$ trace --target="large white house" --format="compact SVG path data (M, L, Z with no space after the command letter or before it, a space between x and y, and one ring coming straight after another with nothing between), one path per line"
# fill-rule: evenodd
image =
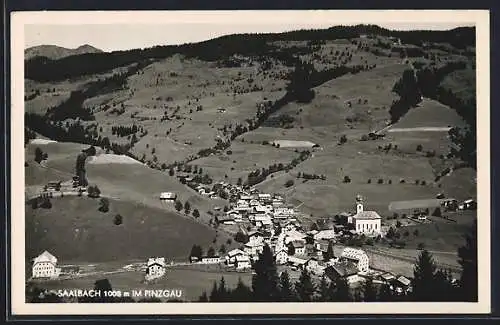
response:
M284 249L280 249L276 254L275 256L276 262L277 264L282 265L286 264L288 261L288 251Z
M341 258L355 263L358 269L358 271L363 272L367 272L369 269L369 259L366 253L362 250L349 247L346 247L343 251L341 255Z
M350 217L349 221L354 227L355 232L359 234L363 234L371 236L375 236L380 235L381 231L381 216L377 212L373 211L364 211L363 203L359 195L356 201L356 214Z
M61 268L57 268L57 258L51 254L46 250L37 257L33 259L32 274L32 278L57 278L61 272Z
M165 259L166 258L163 257L159 258L149 258L147 264L145 280L151 280L155 279L160 278L165 275Z
M235 257L235 265L237 270L242 270L251 268L251 264L250 257L247 255L238 255L236 256Z

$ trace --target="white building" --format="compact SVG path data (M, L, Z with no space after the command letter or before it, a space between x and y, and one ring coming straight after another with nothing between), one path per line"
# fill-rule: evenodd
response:
M236 269L239 270L250 269L251 267L251 263L250 259L248 255L237 255L235 258L236 261L235 262Z
M247 242L244 246L244 250L247 254L252 256L256 256L260 253L262 253L264 246L264 242L262 237L262 240L255 240Z
M174 200L178 197L177 196L175 193L171 192L164 192L160 193L160 200Z
M353 224L355 232L359 234L363 234L371 236L376 236L381 234L381 216L377 212L373 211L364 211L364 207L361 199L358 195L356 202L356 214L349 218L349 223Z
M37 257L33 259L32 274L32 278L57 278L61 272L61 268L57 268L57 258L51 254L47 251L45 251Z
M147 264L146 273L146 277L145 275L146 280L152 280L158 278L160 278L165 275L165 258L161 257L163 258L149 258Z
M322 230L313 235L314 240L317 241L325 239L328 240L334 239L336 234L334 229L331 229L327 230Z
M245 255L245 252L239 249L234 249L230 251L229 251L226 256L225 258L227 266L231 266L235 265L236 261L236 257L239 256Z
M306 251L305 243L301 241L294 241L288 244L291 245L295 248L294 249L295 255L304 255Z
M343 251L340 258L354 262L357 265L358 271L363 272L367 272L369 269L369 259L366 253L362 250L349 247L346 247Z
M283 265L287 263L288 261L288 254L287 250L283 249L280 249L275 255L276 263L280 265Z
M219 256L215 256L211 257L205 256L206 257L202 257L200 262L198 263L205 264L218 264L222 261L221 260Z

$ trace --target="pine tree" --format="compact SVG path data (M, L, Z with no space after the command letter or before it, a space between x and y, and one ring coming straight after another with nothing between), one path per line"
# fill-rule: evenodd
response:
M458 249L459 263L462 267L462 271L459 283L460 287L461 299L465 301L476 302L478 301L478 270L477 263L478 259L477 242L477 221L475 220L469 232L465 236L466 244Z
M261 302L262 301L277 301L278 295L278 277L274 257L269 246L266 244L263 249L263 253L259 254L259 258L254 265L255 274L252 279L252 288L255 301Z
M228 301L229 295L228 288L227 290L226 285L224 277L222 276L219 282L218 293L218 297L220 302L224 302Z
M241 278L242 277L238 277L238 282L235 288L231 292L231 297L230 301L237 302L249 302L251 298L252 294L251 290L248 286L244 284Z
M427 250L423 250L418 257L414 267L414 277L412 285L413 287L412 296L412 300L417 301L435 301L436 296L435 289L435 281L436 265L432 256Z
M452 284L452 277L451 272L444 270L438 270L435 275L435 282L434 289L436 293L435 301L455 301L459 299L459 297L457 294L456 289Z
M318 296L317 301L322 302L327 302L332 300L332 295L331 288L332 286L327 281L325 276L323 276L319 285Z
M199 296L198 302L208 302L208 297L206 291L204 291L200 297Z
M349 284L348 284L346 279L345 278L337 277L334 282L334 286L335 290L334 289L332 300L338 302L347 302L352 301L352 297L350 291Z
M334 252L333 249L333 243L330 241L328 245L328 247L326 253L324 253L324 259L325 261L329 261L330 259L335 258Z
M220 302L219 297L219 292L217 284L216 280L215 282L214 280L213 285L210 295L210 299L209 297L210 302Z
M281 273L279 281L279 298L278 300L282 302L290 302L295 300L295 294L294 289L290 280L288 272L286 270Z
M363 285L363 301L368 302L373 302L377 300L377 291L373 283L373 279L372 278L368 278Z
M313 301L313 296L315 292L315 286L307 269L303 269L299 278L298 282L295 283L295 290L296 290L299 301L304 302L309 302Z
M381 286L378 296L377 300L383 302L389 302L394 300L393 293L388 284L385 284Z

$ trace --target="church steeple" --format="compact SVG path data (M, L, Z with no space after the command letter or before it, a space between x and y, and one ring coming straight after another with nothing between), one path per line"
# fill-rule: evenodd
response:
M361 212L363 212L363 199L359 193L356 197L356 212L357 214Z

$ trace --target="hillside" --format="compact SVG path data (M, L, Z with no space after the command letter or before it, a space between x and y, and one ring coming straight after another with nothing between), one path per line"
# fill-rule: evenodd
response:
M54 45L43 45L31 47L25 50L25 60L29 60L35 57L45 57L54 60L62 59L62 58L74 55L78 55L90 53L102 53L103 51L87 44L85 44L74 49L70 49Z
M299 207L309 221L352 209L355 196L362 193L368 209L378 211L385 219L391 215L387 208L391 201L434 198L439 192L463 200L476 195L474 160L475 133L468 130L475 125L475 79L474 28L438 32L426 31L400 32L361 25L352 27L338 26L327 29L274 34L230 35L200 43L107 53L96 53L69 56L58 60L34 59L25 62L25 119L27 128L58 142L44 145L27 144L26 184L34 191L52 178L66 178L73 176L76 155L90 144L98 147L97 161L89 160L86 167L89 183L98 185L103 194L115 199L113 212L132 216L131 230L113 233L118 239L131 233L145 243L148 235L140 223L142 216L152 215L152 226L167 229L162 240L157 229L150 254L183 233L183 247L213 238L212 211L229 203L225 199L209 199L180 182L175 176L182 173L201 178L208 184L220 181L251 184L264 191L282 193L289 203ZM80 209L89 213L95 237L104 240L95 201L65 198L54 204L54 210L38 210L29 212L34 221L40 216L51 222L55 211L63 210L68 222L60 232L70 228ZM176 191L180 201L200 210L201 217L196 219L161 203L158 198L161 191ZM142 244L126 253L118 252L124 248L112 242L101 258L130 258L145 253L147 245ZM42 167L32 161L37 145L49 155ZM40 238L38 244L58 247L61 242ZM69 258L80 258L77 252L63 252ZM32 236L37 239L40 230L31 225ZM187 226L199 229L188 235ZM178 230L167 220L177 220ZM123 245L132 245L132 239L126 238ZM87 249L95 248L86 238ZM314 175L316 179L306 179L304 175ZM122 163L129 158L135 163ZM72 229L66 236L74 236Z

